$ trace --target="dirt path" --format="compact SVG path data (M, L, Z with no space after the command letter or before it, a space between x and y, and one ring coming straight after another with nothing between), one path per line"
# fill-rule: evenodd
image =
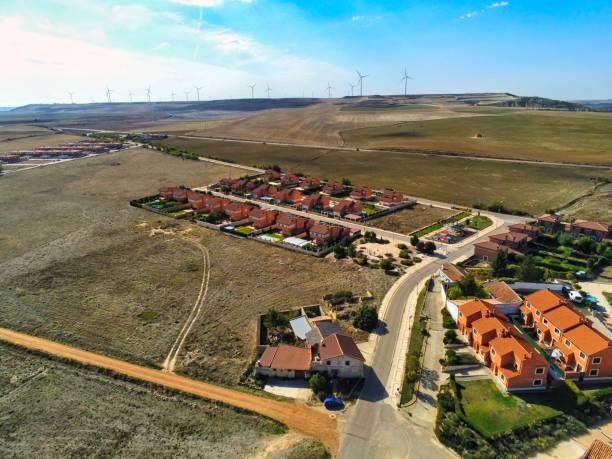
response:
M201 251L203 259L203 276L198 296L194 305L184 325L183 326L162 366L166 371L174 371L180 351L188 335L200 314L207 295L211 268L210 255L207 248L200 243L189 238L181 237L180 239L193 244Z
M267 416L285 424L290 428L318 439L329 448L334 456L338 448L338 430L336 420L331 418L327 414L316 411L300 403L279 401L205 383L159 370L148 368L44 339L6 329L0 327L0 340L22 347L84 364L106 369L121 375L195 395L211 400L221 402Z

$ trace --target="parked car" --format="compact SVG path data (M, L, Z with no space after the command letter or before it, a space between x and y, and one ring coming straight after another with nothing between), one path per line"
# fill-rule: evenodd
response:
M330 396L330 397L325 398L324 403L325 408L329 410L338 410L344 408L344 404L342 400L341 399Z
M576 303L582 303L584 300L584 298L580 292L573 290L571 290L568 295L570 300L571 300Z

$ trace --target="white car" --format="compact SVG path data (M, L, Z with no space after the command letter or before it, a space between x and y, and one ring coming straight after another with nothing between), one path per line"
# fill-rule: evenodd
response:
M584 299L580 292L573 290L571 290L568 295L570 299L571 300L576 303L581 303L585 300Z

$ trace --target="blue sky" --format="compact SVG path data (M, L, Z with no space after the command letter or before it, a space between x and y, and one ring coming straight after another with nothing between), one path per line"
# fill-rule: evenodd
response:
M358 70L370 75L364 82L364 94L395 94L403 92L401 77L405 67L413 79L408 86L411 93L502 91L564 99L612 98L612 1L509 0L505 1L366 1L198 0L112 1L78 0L4 0L0 9L0 52L6 65L0 73L0 107L35 102L65 102L72 90L76 102L103 101L106 85L113 90L112 100L129 100L130 90L135 101L145 99L144 89L151 84L154 100L161 100L195 98L195 86L202 86L201 99L250 96L249 84L256 83L255 94L263 98L268 83L275 97L302 96L323 97L329 81L335 96L346 96Z

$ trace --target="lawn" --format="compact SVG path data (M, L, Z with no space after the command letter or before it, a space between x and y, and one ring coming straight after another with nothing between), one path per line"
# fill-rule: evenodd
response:
M349 130L341 133L347 145L363 147L418 149L446 151L487 156L563 162L612 164L610 153L612 149L612 114L604 113L518 110L506 110L491 114L484 112L482 116L422 121L413 121ZM479 138L474 136L481 133Z
M529 404L517 396L502 394L496 386L494 382L489 379L470 381L462 381L457 383L461 396L461 405L465 413L465 419L473 428L485 437L489 438L523 427L528 426L536 422L560 415L560 411L545 405Z
M480 231L488 227L492 224L492 220L488 217L479 215L477 215L469 219L469 224L467 220L464 224L468 227Z
M520 209L533 214L540 214L551 208L557 208L593 189L593 178L605 178L608 171L555 166L505 163L502 167L496 162L444 157L406 154L399 152L376 154L360 151L342 151L249 143L226 142L203 139L169 139L162 142L205 156L209 155L247 165L277 164L286 169L319 177L338 180L347 176L354 183L360 183L379 188L390 187L412 196L422 197L469 206L479 202L487 204L502 201L506 207Z
M241 226L233 228L235 229L233 230L244 235L249 235L256 231L255 230L255 229L251 227L247 226Z

